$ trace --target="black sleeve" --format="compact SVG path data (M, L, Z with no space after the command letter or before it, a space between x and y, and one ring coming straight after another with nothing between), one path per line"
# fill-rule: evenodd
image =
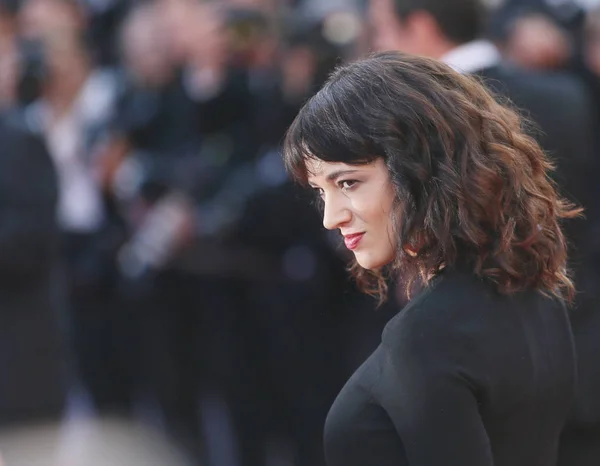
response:
M404 445L408 463L412 466L493 466L493 460L490 443L479 412L477 395L478 391L477 373L470 348L477 347L470 344L468 336L458 334L444 325L439 325L434 322L427 322L422 325L411 326L400 335L396 335L393 341L386 343L384 334L384 346L387 350L379 386L376 390L376 397L393 422Z
M53 165L45 146L40 138L17 127L5 125L0 130L0 142L2 149L0 156L0 275L3 280L9 279L17 281L26 280L46 271L53 262L57 250L58 234L56 220L57 184Z

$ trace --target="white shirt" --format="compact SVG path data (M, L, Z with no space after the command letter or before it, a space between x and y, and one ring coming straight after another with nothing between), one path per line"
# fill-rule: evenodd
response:
M59 182L59 199L57 215L60 227L65 231L81 233L92 233L100 227L104 219L104 206L98 178L89 153L86 153L85 140L86 130L92 125L108 117L114 103L115 93L114 81L109 74L101 71L95 71L90 76L82 88L78 97L69 112L49 126L49 110L43 101L32 104L28 110L29 117L37 120L36 124L44 134L47 146L56 166Z
M448 52L439 59L458 72L465 74L473 73L496 65L501 61L501 57L500 53L494 44L486 40L476 40L458 46Z

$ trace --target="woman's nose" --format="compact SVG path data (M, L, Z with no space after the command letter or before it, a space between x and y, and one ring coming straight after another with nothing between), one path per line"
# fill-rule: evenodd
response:
M330 230L334 230L339 228L350 221L352 215L344 195L343 199L342 199L334 194L330 196L325 195L323 218L323 224L326 229Z

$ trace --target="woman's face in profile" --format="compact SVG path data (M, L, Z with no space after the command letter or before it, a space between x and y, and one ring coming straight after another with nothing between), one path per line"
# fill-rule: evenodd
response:
M309 175L308 182L317 191L324 203L323 224L329 230L339 229L347 248L353 252L359 265L366 269L377 269L394 261L397 245L392 216L395 198L395 192L392 185L389 172L383 160L379 159L371 163L362 165L352 165L336 162L326 162L316 159L308 159L307 166Z

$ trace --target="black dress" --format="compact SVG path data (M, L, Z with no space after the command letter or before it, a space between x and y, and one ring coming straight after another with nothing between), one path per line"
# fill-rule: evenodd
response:
M468 273L448 269L436 277L427 289L412 301L388 323L383 332L381 344L348 381L331 408L325 427L325 448L327 463L331 466L549 466L555 464L559 436L574 397L575 359L571 331L565 306L559 302L535 292L527 292L509 297L498 294L489 283Z

